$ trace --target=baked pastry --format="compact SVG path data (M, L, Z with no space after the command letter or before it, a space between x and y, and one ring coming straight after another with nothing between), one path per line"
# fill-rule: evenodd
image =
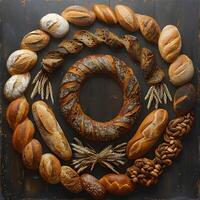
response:
M36 51L35 52L39 51L47 46L49 42L50 38L50 36L46 33L43 31L39 29L32 31L26 34L23 38L21 42L21 46L19 46L23 49L28 49L32 51Z
M59 157L64 160L70 160L72 155L71 147L70 146L64 133L55 117L54 113L51 109L45 102L41 101L36 101L32 106L32 111L34 119L38 128L43 139L47 145L51 150L53 152Z
M35 170L38 169L39 165L42 155L42 147L39 141L35 139L34 139L30 141L24 148L22 152L22 159L25 166L29 169Z
M21 97L11 102L8 106L6 113L6 118L10 128L12 128L14 130L18 124L19 124L25 120L28 114L29 110L29 104L26 99L25 97Z
M88 56L74 63L68 70L64 77L60 87L60 106L61 110L67 121L74 129L77 132L83 136L91 140L102 141L107 141L112 140L129 131L134 123L140 109L140 94L139 85L134 73L131 68L127 66L124 62L115 57L108 55L91 55L93 56ZM86 79L93 74L97 73L105 73L111 76L117 80L122 88L124 95L124 102L120 111L118 115L114 119L107 122L98 122L92 119L88 116L82 111L79 99L79 94L81 86Z
M147 115L132 138L128 142L126 150L126 154L128 158L134 160L141 157L142 156L147 153L158 140L165 129L167 125L168 121L168 113L166 110L162 109L157 109Z
M171 63L179 56L181 49L182 45L181 36L176 26L172 25L168 25L164 27L161 32L158 43L159 50L162 57L166 62Z
M40 28L43 30L47 32L51 35L56 38L61 38L65 36L69 30L69 25L67 21L61 16L55 13L49 13L41 18L40 23Z
M82 6L76 5L75 5L67 7L61 14L62 16L63 17L68 21L73 24L81 26L89 26L94 23L94 22L96 18L95 13L93 11L89 10L86 8Z
M78 193L82 191L82 186L81 179L79 175L75 170L68 166L62 166L61 169L60 177L60 181L64 187L68 190L73 193Z
M98 20L105 22L107 24L115 24L117 23L117 19L114 12L108 5L104 4L94 4L93 9L95 13L97 18L98 18Z
M118 21L121 26L125 29L132 32L139 30L139 26L137 18L134 11L129 7L124 5L116 5L115 8L115 13Z
M183 54L182 54L169 66L168 74L169 74L170 81L176 86L180 86L189 82L193 78L194 72L194 68L192 60L187 56Z
M52 184L56 184L61 181L60 180L61 166L61 165L59 160L53 154L49 153L45 153L44 155L43 153L40 163L39 168L39 172L42 178L48 183Z

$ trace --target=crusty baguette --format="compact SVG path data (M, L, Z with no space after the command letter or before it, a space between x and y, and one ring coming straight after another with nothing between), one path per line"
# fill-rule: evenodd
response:
M127 146L126 153L128 158L134 160L142 156L148 152L153 146L157 141L166 127L168 122L168 113L166 110L162 109L157 109L152 112L145 117L145 118L138 129L135 134L128 143Z
M45 102L41 101L36 101L32 106L32 114L33 112L34 119L43 139L47 145L51 150L53 152L59 157L64 160L70 160L72 155L72 152L69 144L66 137L65 137L64 133L61 128L57 121L53 112L50 108Z

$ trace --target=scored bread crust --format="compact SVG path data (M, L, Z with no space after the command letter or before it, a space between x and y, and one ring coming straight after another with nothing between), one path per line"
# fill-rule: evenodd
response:
M83 136L91 140L100 141L109 141L115 139L124 133L129 131L134 123L137 116L139 112L141 107L140 102L140 91L139 84L134 74L133 70L129 67L122 61L117 58L110 55L90 55L76 62L70 67L65 75L61 84L60 90L60 94L59 98L61 110L67 121L74 129L75 131L79 133ZM118 81L122 89L124 101L120 111L118 115L113 119L107 122L99 122L92 119L84 113L82 109L80 104L79 95L81 87L86 79L92 75L96 74L101 73L107 74L111 76Z

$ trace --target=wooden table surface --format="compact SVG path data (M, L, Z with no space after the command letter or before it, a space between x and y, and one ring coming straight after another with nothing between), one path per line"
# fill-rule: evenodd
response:
M89 8L95 3L99 2L109 4L112 8L117 4L125 4L135 9L136 12L152 16L156 19L162 28L168 24L173 24L177 26L182 36L183 45L182 52L188 55L193 61L195 66L199 68L200 58L200 0L111 0L86 0L82 1L78 0L0 0L0 79L1 93L3 85L9 76L6 70L6 61L10 53L19 48L20 41L25 34L39 27L39 21L41 17L48 13L53 12L60 13L65 7L75 4L83 5ZM200 121L200 114L199 97L195 111L196 115L196 123L192 132L183 141L184 148L181 154L175 161L173 166L169 167L159 179L159 183L151 188L139 188L131 195L122 199L138 200L193 199L200 199ZM1 142L1 181L2 185L1 189L4 196L8 199L77 199L88 199L89 197L84 194L74 196L68 192L60 185L49 185L43 182L37 172L31 172L23 167L20 156L14 152L11 146L11 131L8 127L5 121L5 109L8 104L2 94L1 99L1 132L0 136ZM118 85L110 78L101 76L90 79L85 85L81 91L81 101L83 108L87 114L98 120L105 121L110 119L117 114L122 102L122 95ZM120 58L132 66L139 80L142 90L142 97L144 97L147 87L143 80L138 66L129 59L125 52L120 50L112 51L104 46L94 50L85 49L81 54L69 56L62 68L56 72L52 78L54 93L56 100L54 110L61 125L67 134L71 142L75 133L66 123L60 113L57 99L58 95L58 88L66 69L78 59L90 54L99 53L106 53L114 55ZM132 33L141 41L142 45L153 50L158 57L158 61L167 74L168 67L161 59L156 47L146 42L142 36L138 33ZM128 33L118 26L108 26L102 23L97 22L92 26L87 29L93 31L98 27L106 27L118 34ZM120 142L128 140L137 128L139 124L148 112L145 107L145 102L142 100L143 108L140 117L137 123L133 128L130 134L120 139ZM41 59L46 52L56 46L61 40L52 40L51 44L43 51L39 54ZM98 178L107 172L103 168L97 167L93 173ZM66 38L71 38L74 32L82 28L70 25L70 31ZM32 75L36 74L41 65L38 63L37 67L32 70ZM198 86L198 70L196 70L194 84ZM167 107L170 113L171 118L173 115L170 103ZM174 89L171 84L167 82L173 95ZM122 198L109 196L106 199L120 199ZM41 140L38 131L35 136ZM200 97L200 90L198 87L198 96ZM45 145L44 146L45 151L49 151ZM29 89L26 96L31 94ZM99 148L103 146L94 144ZM117 141L113 143L119 143L119 139ZM32 119L31 112L29 117ZM1 195L0 199L4 199Z

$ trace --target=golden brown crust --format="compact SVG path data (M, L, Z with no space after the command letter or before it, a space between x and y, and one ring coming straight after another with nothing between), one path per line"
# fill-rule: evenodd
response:
M18 125L14 131L12 138L12 140L13 148L21 154L24 148L33 138L33 137L35 130L34 126L32 122L32 121L27 118L23 121L23 122Z
M8 106L6 113L6 118L8 123L11 129L12 127L13 131L19 123L20 124L23 120L24 121L28 114L29 110L29 104L26 99L27 98L21 97L11 102Z
M136 14L136 18L137 17L140 28L140 30L145 39L146 39L150 42L157 44L158 42L159 37L161 32L160 26L158 24L155 20L155 19L149 16L144 15Z
M115 24L117 23L117 19L114 12L108 5L104 4L94 4L93 9L95 13L97 18L98 18L98 20L105 22L107 24Z
M168 114L166 110L162 109L157 109L147 115L134 135L129 141L127 145L126 154L128 158L134 160L141 157L142 156L149 151L152 147L157 141L166 127L168 122Z
M96 17L94 12L82 6L74 5L75 6L70 6L65 9L61 14L66 20L73 24L83 26L89 26L94 23Z
M128 176L124 174L107 174L103 176L99 181L106 189L109 193L116 195L126 195L134 191L135 189L135 187Z
M82 176L81 174L81 179L82 185L84 190L90 194L94 199L99 200L103 199L105 197L106 191L104 187L98 180L98 179L93 176L89 174L83 174Z
M58 123L52 110L51 109L45 102L41 101L36 101L32 106L32 111L34 118L34 119L43 139L47 145L51 150L53 152L59 157L64 160L70 160L72 155L72 153L71 148L63 131Z
M52 154L48 153L44 154L43 154L40 162L39 169L40 174L43 179L47 182L51 184L57 184L60 180L61 165L59 160Z
M68 190L73 193L78 193L82 191L82 188L81 179L77 172L75 170L68 166L62 166L61 169L60 177L60 181L64 187Z
M115 8L115 13L118 21L121 26L125 29L132 32L139 30L139 26L137 18L134 11L129 7L124 5L116 5Z
M39 141L35 139L34 139L30 141L25 147L22 152L22 159L25 166L29 169L35 170L38 169L39 165L42 155L42 147Z
M118 137L122 134L128 132L131 128L136 118L141 106L140 107L139 85L135 76L131 68L127 66L124 62L116 58L109 55L93 55L77 61L74 65L70 67L65 75L63 80L61 84L60 93L60 106L63 113L66 119L75 130L82 135L91 140L105 141L112 140ZM104 123L95 121L85 114L83 112L79 100L79 94L81 86L86 78L92 74L96 73L105 73L110 75L116 79L119 83L122 88L124 95L124 102L120 111L118 115L112 120Z
M166 62L171 63L177 58L180 53L182 45L181 36L176 26L172 25L168 25L163 28L159 38L158 45L160 53L162 57Z
M48 45L50 38L50 36L48 34L41 30L37 29L37 30L32 31L25 35L22 40L21 43L21 48L24 49L28 49L32 51L36 51L35 52L40 50L44 48Z

